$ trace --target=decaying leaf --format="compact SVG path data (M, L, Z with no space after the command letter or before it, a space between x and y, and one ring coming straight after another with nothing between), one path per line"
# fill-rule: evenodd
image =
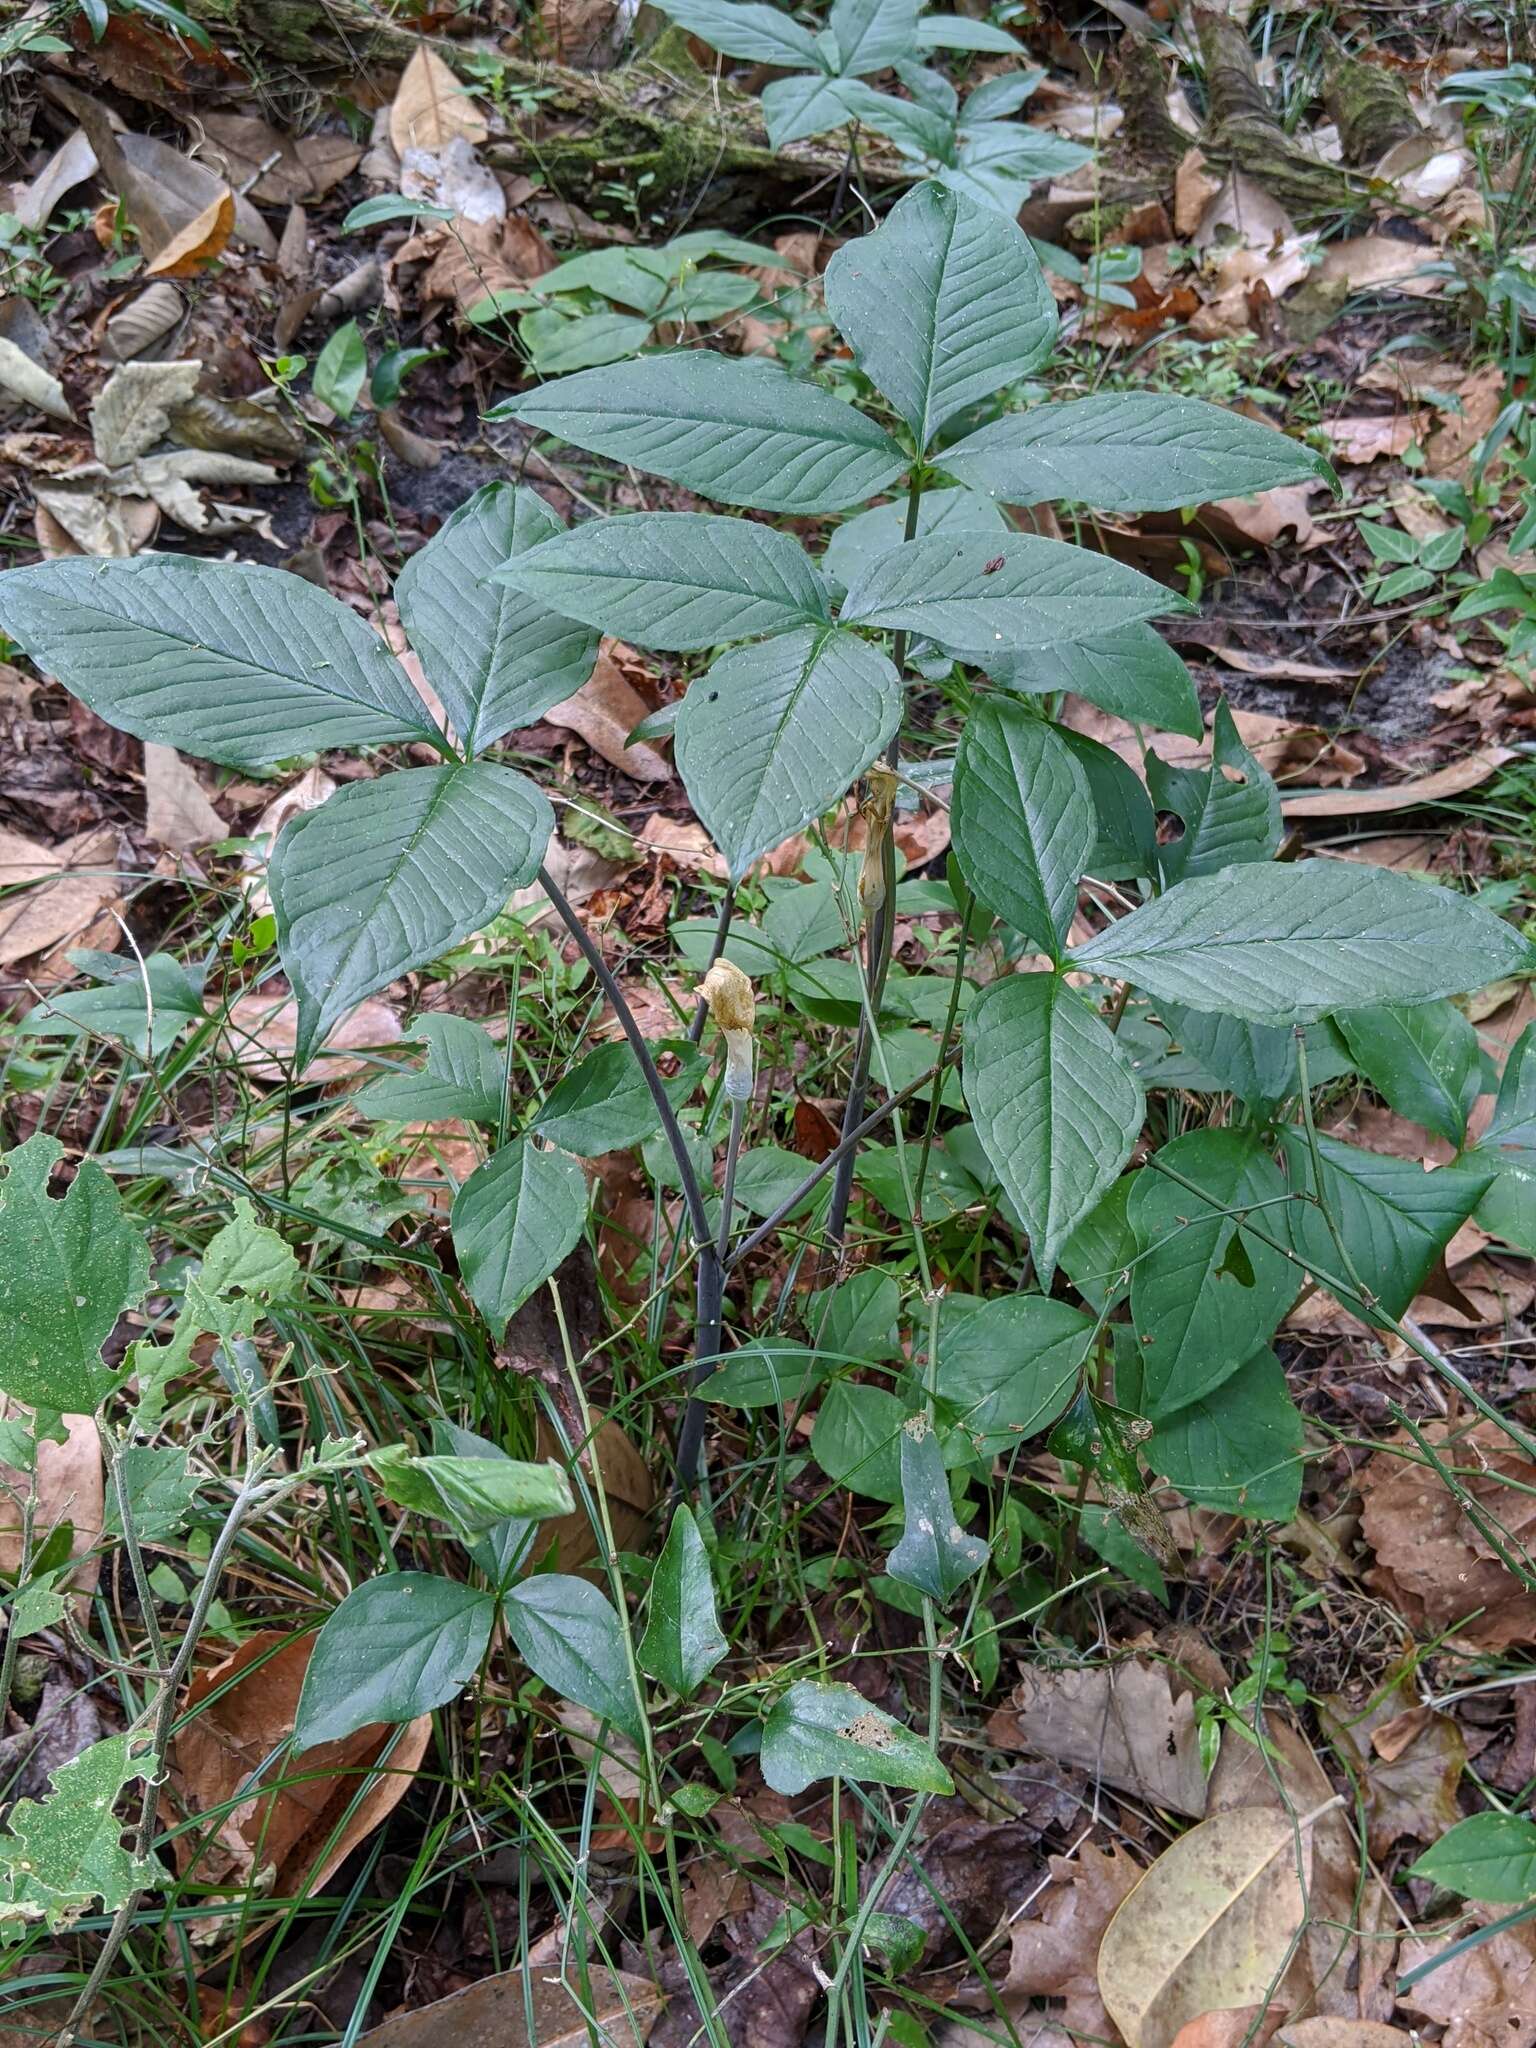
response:
M608 2048L642 2048L662 2008L662 1993L654 1982L597 1965L563 1972L556 1957L546 1965L511 1970L483 1979L431 2005L399 2011L360 2039L359 2048L442 2048L450 2042L454 2048L585 2048L594 2037Z
M389 138L400 157L411 147L436 150L457 136L474 145L487 138L490 126L479 106L441 57L425 42L415 52L404 70L389 115Z
M123 303L107 320L103 334L102 355L109 360L123 362L144 354L163 340L178 326L186 310L185 302L174 284L162 280L147 286Z
M223 253L234 230L236 206L234 194L226 188L170 240L145 267L145 275L158 278L191 278Z
M594 752L639 781L672 780L673 769L657 750L645 742L628 743L628 735L650 710L623 672L618 656L639 659L619 642L604 641L592 674L574 696L544 713L548 721L576 732Z
M57 150L30 184L16 188L11 197L10 209L25 229L37 229L46 226L64 195L93 175L98 167L95 152L83 130L77 128Z
M1457 1789L1466 1761L1466 1747L1458 1724L1449 1716L1422 1705L1406 1677L1360 1700L1334 1694L1323 1701L1324 1723L1331 1741L1348 1760L1363 1792L1368 1819L1368 1845L1374 1857L1383 1858L1403 1838L1422 1844L1433 1842L1458 1819Z
M193 768L174 748L146 742L144 750L146 801L145 833L154 843L178 852L225 838L228 829L207 796Z
M599 1421L592 1446L582 1460L591 1484L594 1453L618 1548L627 1549L643 1541L646 1520L656 1495L649 1470L625 1431L611 1418ZM586 1513L580 1506L573 1513L540 1523L536 1549L541 1557L553 1543L557 1569L570 1573L586 1566L598 1555L598 1538ZM535 1457L563 1461L564 1450L546 1417L539 1418Z
M96 400L91 419L93 440L99 460L110 467L121 466L144 453L169 433L171 411L193 397L202 371L201 361L125 363L113 373Z
M1143 1875L1142 1867L1117 1843L1105 1851L1085 1842L1073 1857L1051 1857L1049 1865L1050 1882L1030 1916L1013 1921L1009 1969L1001 1991L1007 2003L1043 1997L1065 2001L1059 2020L1068 2029L1089 2038L1108 2036L1109 2020L1098 1991L1095 1964L1103 1934L1115 1912Z
M1187 2020L1217 2009L1266 2004L1303 1922L1311 1856L1310 1829L1268 1808L1232 1808L1195 1827L1165 1850L1114 1915L1099 1951L1098 1978L1103 2002L1131 2048L1169 2048Z
M1192 1694L1176 1691L1169 1668L1137 1657L1111 1665L1025 1672L1008 1706L991 1715L987 1738L998 1747L1034 1751L1168 1810L1197 1817L1206 1811L1206 1781L1199 1753Z
M173 1837L177 1868L200 1885L242 1887L259 1879L283 1898L307 1883L317 1888L404 1798L431 1736L430 1715L399 1730L375 1725L305 1752L302 1769L265 1770L266 1761L291 1733L299 1695L315 1638L264 1629L246 1637L232 1654L198 1674L188 1688L171 1751L168 1786L162 1800L168 1818L220 1815ZM387 1762L349 1819L341 1824L367 1770L385 1758ZM261 1788L218 1814L251 1779Z
M247 190L259 204L280 205L320 198L355 169L363 154L362 146L343 135L314 134L296 139L283 134L258 116L215 110L200 115L207 140L202 154L233 188Z
M29 408L61 421L72 421L74 417L58 380L11 339L0 335L0 389Z
M1536 2048L1536 1923L1528 1922L1500 1933L1442 1964L1413 1986L1401 2001L1405 2008L1445 2027L1440 2048ZM1465 1919L1459 1918L1450 1932L1425 1938L1411 1937L1403 1943L1399 1964L1404 1975L1452 1947L1467 1931ZM1475 1908L1475 1919L1484 1925L1506 1913L1506 1907Z
M50 849L7 830L0 832L0 883L10 888L28 881L39 886L9 893L0 904L0 965L9 965L67 941L79 940L104 906L117 898L120 889L116 837L109 828L93 827Z
M79 1562L70 1583L85 1594L95 1589L100 1559L91 1554L100 1540L103 1526L104 1480L100 1441L93 1417L72 1416L65 1419L66 1442L45 1441L38 1447L36 1475L25 1476L0 1462L0 1571L14 1578L21 1560L21 1496L35 1486L35 1542L41 1546L55 1527L67 1522L72 1528L70 1555ZM12 1413L12 1404L0 1395L0 1420Z

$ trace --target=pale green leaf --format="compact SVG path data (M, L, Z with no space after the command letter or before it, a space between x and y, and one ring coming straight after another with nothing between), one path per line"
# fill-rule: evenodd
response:
M765 85L759 98L764 122L771 146L778 151L790 143L844 126L850 118L843 96L843 82L818 72L774 79Z
M826 21L837 46L840 73L853 77L886 69L911 53L917 44L918 0L834 0Z
M7 1920L42 1921L51 1929L69 1928L96 1904L110 1916L140 1891L163 1884L166 1875L156 1860L136 1858L123 1845L124 1821L115 1810L128 1783L153 1776L158 1766L146 1740L123 1734L95 1743L53 1771L44 1800L20 1799L11 1810L8 1829L0 1835L0 1934Z
M534 1520L572 1514L575 1510L568 1482L556 1464L453 1454L413 1455L400 1445L387 1445L372 1452L368 1459L386 1495L400 1506L444 1520L469 1539L478 1538L511 1518Z
M660 11L723 54L756 63L787 66L821 63L816 36L781 8L754 0L658 0Z
M904 540L909 505L902 497L855 514L838 524L819 563L824 573L846 590L872 563L898 547ZM921 492L913 538L939 531L977 531L995 534L1009 530L1003 513L992 500L969 490L954 488Z
M1205 727L1195 684L1184 662L1149 624L1134 624L1101 636L1014 651L983 652L974 658L998 683L1023 694L1040 695L1067 690L1130 722L1198 739Z
M455 1196L451 1214L452 1236L461 1271L472 1298L499 1340L511 1315L549 1278L581 1238L587 1211L587 1184L579 1162L564 1152L542 1148L524 1138L504 1147L466 1181Z
M1536 1895L1536 1824L1520 1813L1485 1811L1458 1822L1408 1867L1404 1874L1442 1887L1470 1900L1511 1906L1522 1904Z

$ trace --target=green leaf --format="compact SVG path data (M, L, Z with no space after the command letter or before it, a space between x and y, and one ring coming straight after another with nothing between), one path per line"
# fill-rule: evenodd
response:
M199 1281L206 1294L225 1297L238 1293L263 1302L285 1299L296 1291L300 1276L299 1259L276 1231L257 1222L251 1201L237 1197L234 1203L234 1218L213 1235L203 1256Z
M1475 1028L1461 1010L1447 1000L1404 1009L1389 1006L1336 1012L1334 1019L1359 1070L1397 1113L1428 1128L1459 1148L1465 1140L1468 1118L1481 1090L1481 1058Z
M1055 304L1029 240L1014 223L930 182L919 186L901 200L875 232L848 243L832 257L824 277L827 308L867 374L913 431L919 449L925 449L945 419L1028 374L1050 353L1057 326Z
M514 1588L503 1597L503 1612L508 1632L529 1669L562 1698L575 1702L638 1740L642 1734L641 1709L634 1693L624 1653L621 1620L598 1588L573 1576L546 1573Z
M1246 1022L1241 1019L1204 1013L1165 1001L1159 1005L1160 1016L1171 1037L1191 1055L1211 1078L1249 1107L1265 1111L1294 1091L1298 1084L1298 1064L1294 1032Z
M99 978L99 986L47 993L17 1026L25 1036L68 1037L94 1033L135 1049L141 1057L160 1056L169 1051L188 1027L205 1022L205 1012L200 971L195 978L173 957L157 951L143 960L77 953L71 958Z
M1491 1170L1476 1163L1445 1166L1426 1173L1418 1163L1371 1152L1319 1135L1318 1146L1323 1168L1323 1196L1361 1280L1390 1316L1404 1315L1451 1237L1469 1217L1492 1181ZM1347 1282L1350 1278L1323 1215L1311 1201L1296 1201L1286 1211L1292 1246L1300 1259ZM1291 1187L1311 1195L1315 1187L1306 1132L1292 1126L1282 1133L1282 1154ZM1354 1310L1357 1304L1345 1298L1343 1305Z
M449 1522L461 1535L474 1540L510 1519L535 1520L571 1514L576 1510L566 1477L557 1465L471 1455L413 1455L400 1445L389 1445L372 1452L368 1459L386 1496L405 1508Z
M793 1797L824 1778L841 1777L855 1782L884 1784L947 1797L953 1793L953 1781L928 1745L868 1701L850 1685L805 1681L794 1683L768 1714L763 1725L761 1764L764 1777L772 1790Z
M873 646L837 629L807 627L725 655L688 688L675 725L675 760L693 806L738 881L756 859L827 810L872 763L899 728L902 706L901 684L892 663Z
M550 804L534 783L497 763L479 762L407 770L379 779L348 784L320 808L292 819L280 835L269 870L282 962L297 995L299 1020L294 1060L302 1069L338 1018L401 974L431 962L499 914L513 890L533 879L554 826Z
M387 408L396 404L401 395L404 384L417 368L446 354L445 350L420 347L398 347L385 351L374 366L370 380L370 396L377 407Z
M1104 632L1160 613L1189 608L1165 587L1103 555L1032 535L940 532L905 543L868 567L850 592L841 614L843 622L921 632L956 650L1037 646L1064 640L1099 638Z
M690 650L827 622L827 590L797 541L757 521L688 513L643 513L593 520L543 543L505 565L496 578L603 631L661 650Z
M551 1090L529 1128L562 1150L585 1158L642 1144L660 1129L660 1116L633 1051L626 1042L596 1048ZM681 1107L696 1086L705 1067L701 1056L683 1041L652 1044L652 1054L674 1051L682 1062L680 1074L664 1084L674 1106Z
M1142 1361L1142 1408L1156 1422L1213 1392L1269 1339L1302 1286L1302 1275L1289 1258L1244 1228L1240 1214L1256 1208L1259 1227L1283 1241L1285 1183L1254 1133L1203 1129L1176 1139L1154 1156L1198 1185L1199 1194L1152 1167L1135 1177L1127 1210L1142 1254L1132 1273L1131 1312Z
M842 82L821 73L796 75L772 80L761 90L760 101L763 119L771 146L777 151L789 143L844 126L850 118L843 96Z
M826 19L838 51L838 69L844 76L851 77L885 70L912 52L917 40L918 0L835 0Z
M899 1447L900 1431L909 1411L907 1403L883 1388L837 1379L826 1389L811 1434L811 1452L829 1479L862 1495L889 1502L900 1500Z
M779 66L820 65L820 52L816 36L778 7L765 4L747 4L747 0L658 0L660 11L723 54L749 61Z
M597 634L526 595L503 586L492 573L563 531L558 520L535 490L498 483L484 487L457 509L429 543L410 558L397 581L395 593L402 624L466 751L478 752L512 730L533 723L554 705L575 694L591 673L597 650Z
M1016 651L982 652L974 658L999 684L1023 694L1038 695L1067 690L1126 720L1194 738L1203 736L1204 722L1194 682L1184 662L1149 624L1132 624L1110 634Z
M167 555L146 555L135 560L63 559L8 571L0 586L0 626L41 669L118 729L235 767L252 768L322 749L440 740L425 707L384 642L354 612L305 579L277 569Z
M1054 974L1008 975L987 988L967 1016L964 1031L963 1085L982 1145L1028 1233L1041 1287L1049 1288L1063 1244L1126 1166L1145 1115L1142 1090L1126 1053L1094 1009Z
M1102 395L1039 407L991 422L944 452L943 467L959 481L1019 504L1068 499L1113 512L1151 512L1247 495L1315 476L1338 488L1331 467L1320 454L1279 431L1205 402L1149 392Z
M496 1612L495 1597L433 1574L413 1571L381 1574L356 1588L335 1608L318 1633L306 1672L295 1717L295 1752L342 1739L365 1726L408 1722L455 1698L474 1677L486 1652Z
M1479 1148L1509 1154L1536 1155L1536 1024L1528 1024L1509 1054L1490 1120L1479 1140Z
M1241 863L1269 861L1283 837L1279 792L1274 781L1242 743L1225 698L1218 703L1213 725L1211 765L1203 769L1170 768L1152 749L1145 755L1148 785L1157 810L1173 812L1184 822L1183 836L1161 849L1164 886Z
M453 209L396 194L383 193L360 202L349 210L342 222L342 233L353 233L370 226L388 223L404 219L424 219L446 221L454 218Z
M52 1930L73 1926L96 1902L110 1916L138 1892L164 1884L166 1875L157 1860L133 1857L123 1846L124 1823L115 1810L128 1783L152 1777L158 1767L152 1749L144 1738L123 1734L95 1743L53 1771L45 1799L20 1798L10 1812L8 1831L0 1834L0 1935L8 1921L42 1921Z
M314 395L342 420L349 419L354 411L367 375L367 353L361 332L355 320L348 320L334 331L324 345L314 367L312 385Z
M428 1045L426 1066L418 1071L389 1073L365 1086L354 1098L355 1107L367 1116L406 1122L465 1121L497 1126L505 1093L505 1055L481 1024L445 1013L419 1017L409 1033L409 1042Z
M703 349L659 354L562 379L502 402L488 418L512 417L591 452L615 458L725 502L798 513L828 512L867 498L890 484L906 466L905 455L883 431L848 404L762 360L730 358Z
M819 564L824 574L846 589L875 561L898 547L904 541L908 507L906 500L897 498L842 520L833 533ZM993 501L971 491L956 488L925 491L920 494L914 538L940 531L1003 533L1010 530L1002 512Z
M1406 1869L1405 1875L1430 1881L1470 1900L1510 1905L1520 1904L1536 1894L1536 1824L1519 1814L1487 1811L1458 1822Z
M963 734L955 766L951 818L956 859L966 882L983 905L1004 919L1031 944L1057 959L1076 908L1077 890L1095 843L1096 819L1088 781L1073 752L1045 721L1007 700L986 699L977 705Z
M1153 877L1157 870L1157 821L1146 786L1122 758L1100 743L1065 726L1054 729L1073 754L1087 781L1095 815L1095 837L1087 869L1100 880Z
M105 1533L120 1537L125 1534L117 1496L118 1483L127 1500L130 1519L137 1539L149 1543L163 1542L185 1530L201 1480L191 1472L187 1450L183 1448L130 1444L116 1451L116 1482L107 1488L103 1524Z
M1095 1329L1094 1319L1073 1306L1034 1292L997 1297L978 1307L941 1315L936 1389L945 1415L982 1456L1002 1455L1049 1425L1068 1403Z
M916 163L928 166L952 161L955 143L954 124L946 115L921 104L882 93L857 80L845 79L836 88L847 117L894 142L898 150Z
M583 370L632 357L651 340L652 322L647 317L600 311L573 317L552 308L531 310L519 320L519 336L528 349L533 368L541 375L556 375Z
M763 1340L746 1344L724 1361L701 1383L701 1398L750 1409L778 1405L791 1409L834 1368L805 1345L791 1340Z
M1288 1391L1284 1369L1268 1347L1259 1350L1211 1393L1159 1421L1143 1452L1149 1466L1195 1504L1226 1513L1278 1521L1290 1521L1298 1506L1303 1470L1304 1422ZM1116 1391L1120 1400L1134 1411L1140 1407L1139 1363L1135 1341L1117 1347Z
M806 1310L806 1323L820 1356L837 1361L880 1362L900 1355L900 1343L897 1325L900 1308L900 1289L893 1276L876 1268L867 1268L812 1296Z
M1183 882L1072 951L1072 963L1097 975L1128 980L1153 996L1274 1026L1313 1022L1339 1008L1385 1003L1416 1004L1532 970L1536 950L1510 925L1448 889L1359 863L1318 859L1289 864L1246 865Z
M929 1418L920 1412L907 1417L900 1434L900 1481L904 1520L903 1535L886 1560L890 1576L915 1588L943 1605L987 1562L988 1546L982 1539L966 1534L956 1518L949 1481L938 1439Z
M149 1261L144 1232L126 1216L111 1178L92 1159L82 1159L62 1200L52 1200L47 1193L49 1173L64 1151L57 1138L39 1133L3 1156L4 1175L0 1180L0 1390L32 1407L72 1414L91 1414L114 1388L120 1376L103 1362L102 1347L123 1312L141 1301L148 1287Z
M1478 1220L1494 1234L1525 1251L1536 1253L1536 1027L1528 1025L1509 1055L1490 1121L1476 1147L1466 1155L1466 1165L1496 1170L1498 1176L1479 1205Z
M564 1152L541 1148L524 1138L504 1147L466 1180L454 1198L451 1215L452 1239L468 1290L498 1341L511 1315L552 1275L581 1238L587 1211L587 1184L579 1161Z
M916 24L916 40L919 47L925 49L940 48L1017 57L1022 53L1020 44L1005 31L988 22L950 14L925 14Z
M647 1627L637 1652L641 1668L682 1698L690 1697L730 1648L719 1624L709 1558L690 1510L679 1504L674 1513L668 1538L652 1575Z

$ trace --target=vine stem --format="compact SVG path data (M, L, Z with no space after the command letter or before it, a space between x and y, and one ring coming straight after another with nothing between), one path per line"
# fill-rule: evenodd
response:
M875 1031L891 960L894 918L895 854L892 826L894 807L882 819L876 844L865 852L879 860L882 880L882 897L869 926L866 958L868 1001L856 1040L853 1066L840 1135L840 1148L827 1226L828 1242L840 1256L846 1232L860 1130L868 1088ZM903 540L908 543L916 536L923 493L923 468L917 461L910 474ZM910 636L903 629L893 636L892 658L899 677L904 679ZM899 761L899 734L891 740L884 759L888 770L895 771Z

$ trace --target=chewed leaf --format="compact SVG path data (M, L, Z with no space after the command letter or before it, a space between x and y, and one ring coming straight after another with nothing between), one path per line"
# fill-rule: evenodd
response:
M840 1776L860 1782L878 1783L947 1796L954 1791L951 1778L928 1744L872 1705L851 1685L801 1681L791 1686L770 1712L764 1724L761 1758L764 1777L773 1790L794 1796L821 1779Z
M138 1891L162 1882L165 1874L155 1860L136 1857L123 1844L123 1824L115 1809L128 1782L150 1776L156 1760L145 1741L120 1734L93 1745L54 1772L44 1800L21 1799L12 1810L8 1831L0 1834L0 1936L7 1920L42 1920L51 1930L69 1926L98 1903L108 1914L117 1911Z

